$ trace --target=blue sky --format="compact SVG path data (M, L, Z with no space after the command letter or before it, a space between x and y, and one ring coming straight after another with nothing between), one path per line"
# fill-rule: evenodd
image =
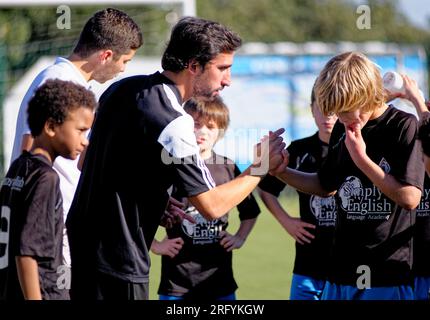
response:
M428 20L430 16L430 0L399 0L399 5L402 11L409 19L413 23L418 26L425 28L430 29L430 24L429 26Z

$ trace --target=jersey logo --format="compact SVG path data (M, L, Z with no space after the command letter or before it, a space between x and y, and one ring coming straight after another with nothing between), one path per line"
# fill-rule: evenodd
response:
M4 186L10 187L12 190L21 191L24 185L24 180L22 177L18 176L17 177L13 179L5 177L2 183L3 187Z
M381 160L379 163L379 167L381 167L385 173L389 173L391 170L391 168L389 164L385 158L383 156Z
M219 242L220 238L220 233L222 230L223 225L226 221L227 217L225 216L219 219L211 220L207 220L192 206L184 211L188 214L196 221L196 224L192 223L185 219L182 222L182 230L188 237L192 239L193 244L210 244Z
M318 196L312 195L310 199L310 206L312 214L314 215L317 221L319 226L335 226L337 210L337 207L335 199L333 196L324 198Z
M296 163L295 169L298 170L300 167L309 156L309 153L307 153L302 156L304 157L298 157Z
M340 206L347 214L347 219L350 220L388 220L392 211L392 203L376 186L366 187L363 186L361 180L357 177L353 176L349 176L342 185L339 190L338 195L340 199Z
M430 189L426 188L424 188L420 202L419 206L416 209L416 213L417 217L430 217Z

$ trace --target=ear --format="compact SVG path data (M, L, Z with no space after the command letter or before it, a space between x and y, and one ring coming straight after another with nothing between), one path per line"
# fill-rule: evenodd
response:
M52 119L48 119L45 123L44 128L45 129L43 129L47 136L52 137L54 137L56 132L55 131L56 126L57 126Z
M188 65L188 70L193 74L197 74L200 67L201 67L199 63L195 60L190 60L189 64Z
M100 51L99 55L99 59L102 64L103 64L113 59L113 55L114 55L113 51L109 49L105 50Z

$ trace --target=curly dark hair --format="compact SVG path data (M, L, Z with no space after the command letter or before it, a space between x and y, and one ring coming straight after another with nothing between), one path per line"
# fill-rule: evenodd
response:
M121 55L126 54L131 50L137 50L143 43L143 38L142 33L138 25L125 13L119 10L112 8L108 8L97 12L87 21L81 33L77 44L73 52L83 58L87 57L96 51L106 49L111 49L114 53L114 58L118 59Z
M28 114L28 122L32 137L36 137L41 134L45 124L48 121L52 121L56 124L61 125L66 119L70 111L82 107L94 110L97 105L96 99L93 93L82 86L69 81L55 80L50 79L37 89L29 104L27 112Z
M162 69L174 72L178 72L187 68L191 60L195 60L203 67L216 56L221 53L228 53L236 51L240 47L242 42L239 36L219 23L194 17L184 17L175 26L172 31L170 40L164 53L162 59Z

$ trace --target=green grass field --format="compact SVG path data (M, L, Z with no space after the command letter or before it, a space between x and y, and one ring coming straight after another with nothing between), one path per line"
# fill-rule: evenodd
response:
M253 230L242 248L234 251L233 258L233 267L234 275L239 287L236 293L238 299L255 300L284 300L289 298L289 293L295 252L294 241L268 211L262 202L258 198L261 211L262 211ZM152 264L150 275L150 299L154 300L158 299L157 292L160 276L160 267L161 261L160 257L151 253ZM288 191L286 196L281 196L281 201L292 215L297 215L298 211L298 200L295 192ZM239 222L237 211L233 210L229 217L230 224L228 229L230 233L236 232ZM160 228L157 234L157 239L162 239L165 233L163 228Z

